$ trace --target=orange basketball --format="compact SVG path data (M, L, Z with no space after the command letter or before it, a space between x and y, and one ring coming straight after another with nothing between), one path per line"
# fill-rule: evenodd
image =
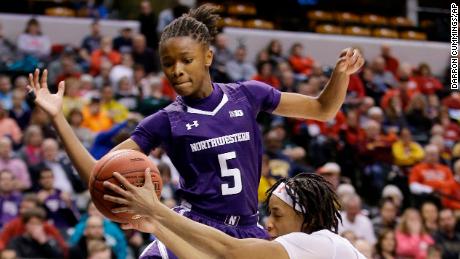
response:
M133 215L130 213L119 213L115 214L111 212L112 209L121 205L103 199L103 194L108 194L118 196L118 194L103 186L103 181L109 181L115 184L120 185L119 181L113 176L113 172L117 172L124 176L129 182L138 187L143 186L145 178L145 170L149 167L151 170L151 177L156 189L157 196L160 197L162 188L162 181L157 166L144 154L138 151L125 149L111 152L100 159L96 164L91 174L89 182L89 190L93 201L97 209L106 217L113 221L121 223L127 223L132 219Z

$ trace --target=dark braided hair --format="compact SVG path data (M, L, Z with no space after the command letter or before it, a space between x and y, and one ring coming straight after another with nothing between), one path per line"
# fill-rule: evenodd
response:
M298 203L302 211L301 213L295 210L296 213L302 214L304 219L302 229L302 231L308 234L324 229L328 229L336 233L338 232L338 225L342 220L340 213L341 206L338 198L336 194L332 189L330 184L321 176L313 173L303 173L289 179L281 179L267 191L266 207L268 208L270 198L273 192L283 181L287 187L286 191L293 201L293 208L295 208Z
M170 38L176 37L189 36L198 41L208 46L212 41L214 37L218 32L217 25L217 21L221 18L215 13L218 8L210 4L204 4L195 9L190 10L187 14L184 14L180 17L174 20L167 26L165 28L161 35L160 41L160 45Z

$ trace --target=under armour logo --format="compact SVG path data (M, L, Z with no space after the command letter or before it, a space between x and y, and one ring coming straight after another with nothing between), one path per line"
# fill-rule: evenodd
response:
M228 215L226 218L224 223L227 225L234 226L238 225L240 218L240 216Z
M195 121L194 119L193 124L188 123L186 124L187 130L191 130L193 126L194 127L198 127L199 125L198 121L196 119Z

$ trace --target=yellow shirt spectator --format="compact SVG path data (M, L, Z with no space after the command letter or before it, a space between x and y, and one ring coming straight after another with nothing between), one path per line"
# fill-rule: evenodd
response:
M114 100L110 101L102 104L102 110L106 112L112 119L115 123L119 123L124 121L127 119L128 115L129 112L127 108L120 103Z
M410 142L408 145L403 143L403 141L399 140L392 145L392 151L394 159L394 163L399 166L411 166L423 159L424 155L424 151L423 149L418 143L414 142Z

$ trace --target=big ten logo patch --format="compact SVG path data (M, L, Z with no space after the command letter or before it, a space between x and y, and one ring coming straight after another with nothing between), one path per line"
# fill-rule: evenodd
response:
M242 117L244 114L242 110L232 110L234 111L229 111L229 113L231 118L238 117Z

